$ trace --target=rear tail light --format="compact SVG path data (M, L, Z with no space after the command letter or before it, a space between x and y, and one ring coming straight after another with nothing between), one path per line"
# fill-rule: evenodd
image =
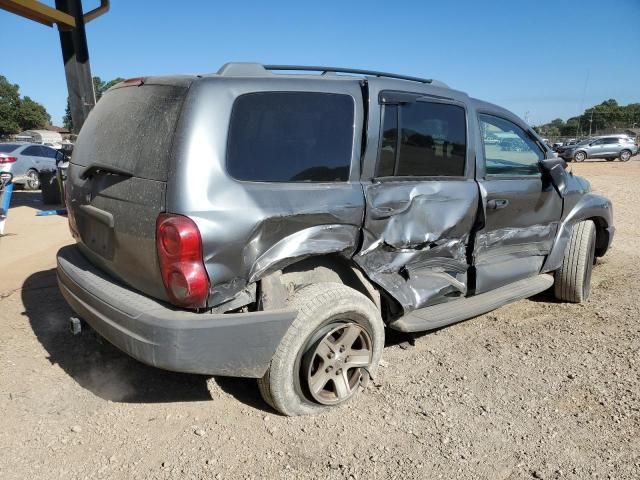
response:
M192 308L201 308L206 306L209 288L209 280L204 265L202 253L202 243L200 233L195 223L189 218L184 216L171 214L160 214L157 220L156 227L156 243L162 277L166 292L171 302L175 305Z
M14 163L17 161L17 157L9 156L0 156L0 164L7 164Z

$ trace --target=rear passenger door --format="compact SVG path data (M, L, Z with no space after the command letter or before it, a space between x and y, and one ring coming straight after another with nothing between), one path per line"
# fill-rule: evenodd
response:
M547 175L542 174L540 162L545 156L545 151L515 118L507 118L505 112L479 112L480 138L481 146L477 164L477 177L481 193L483 226L476 234L473 254L476 278L476 293L481 293L539 273L543 263L553 244L562 211L562 200ZM511 142L496 145L485 140L494 136L511 139Z
M467 126L467 113L464 98L447 89L417 85L415 92L399 92L385 89L385 80L372 80L369 85L370 97L369 127L363 179L366 206L362 248L353 258L371 279L396 299L405 312L464 296L467 292L467 249L478 206L478 189L473 177L473 133Z

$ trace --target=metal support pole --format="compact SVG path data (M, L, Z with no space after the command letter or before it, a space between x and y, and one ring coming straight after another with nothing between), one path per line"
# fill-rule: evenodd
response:
M70 107L73 123L73 131L77 134L80 130L89 113L95 104L95 94L90 67L89 58L81 0L56 0L55 4L57 9L74 17L76 24L75 28L71 30L60 30L59 32L68 90Z

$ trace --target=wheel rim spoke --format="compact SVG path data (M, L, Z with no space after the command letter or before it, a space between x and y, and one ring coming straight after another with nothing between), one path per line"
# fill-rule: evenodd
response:
M349 354L345 366L349 368L368 367L370 363L370 355L369 351L365 350L352 350L352 353Z
M323 370L316 372L316 374L311 377L309 383L309 388L313 393L317 394L323 390L329 380L329 376Z
M330 339L324 338L320 343L316 349L315 354L319 356L324 360L330 359L335 352L336 347L328 340Z
M351 392L351 389L346 369L339 374L335 376L333 380L336 390L336 395L339 399L343 399L349 396Z
M351 349L356 340L361 336L362 330L358 327L354 325L350 325L345 328L343 333L339 339L338 338L338 343L342 345L347 349Z

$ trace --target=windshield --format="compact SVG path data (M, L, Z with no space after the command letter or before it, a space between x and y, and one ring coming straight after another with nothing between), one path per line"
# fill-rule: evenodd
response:
M584 139L586 140L583 140L577 143L577 145L585 145L591 142L593 140L589 139Z
M13 151L19 147L19 145L15 144L0 144L0 153L9 153Z

